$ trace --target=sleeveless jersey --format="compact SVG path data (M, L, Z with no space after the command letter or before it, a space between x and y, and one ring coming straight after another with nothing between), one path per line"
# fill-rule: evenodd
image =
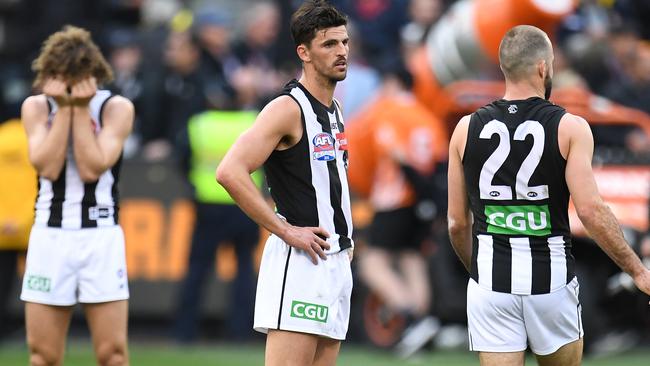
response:
M574 276L574 259L571 252L571 243L568 213L569 192L565 179L566 160L561 155L558 143L558 125L566 110L540 98L534 97L524 100L498 100L480 109L471 116L463 162L464 171L470 206L474 217L471 276L480 286L494 291L523 295L549 293L565 286Z
M119 171L121 164L121 156L113 167L101 174L97 181L84 184L79 175L74 156L72 144L72 136L70 136L66 157L61 173L55 182L43 177L38 178L38 193L35 206L35 225L40 225L68 229L75 229L117 225L118 221L118 191ZM102 129L102 121L101 117L103 108L112 95L108 90L99 90L89 103L91 118L96 135ZM50 111L48 118L48 127L52 123L58 107L52 98L48 98L48 104Z
M290 96L300 106L303 131L302 136L297 144L285 150L274 150L265 163L264 167L271 195L275 202L278 214L287 220L292 225L304 227L322 227L331 235L327 240L331 247L326 253L335 253L353 246L349 188L347 180L347 165L348 159L347 144L344 133L344 125L338 102L334 101L331 107L326 107L308 92L306 88L296 80L291 80L281 94Z

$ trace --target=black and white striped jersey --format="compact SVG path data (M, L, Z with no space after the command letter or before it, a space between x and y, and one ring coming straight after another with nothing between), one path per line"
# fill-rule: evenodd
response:
M309 93L306 88L295 79L286 85L282 94L292 97L300 107L303 132L300 142L288 149L273 151L265 163L264 167L271 195L275 202L278 214L285 218L290 224L305 227L323 227L331 235L327 240L331 249L326 253L335 253L353 246L349 188L347 180L347 166L348 160L347 143L345 139L343 119L338 104L335 100L330 107L325 106Z
M72 136L70 136L65 162L61 173L56 181L52 181L43 177L39 177L39 186L35 206L35 225L40 225L68 229L91 228L101 226L111 226L118 224L118 191L117 187L121 162L121 157L113 167L102 174L96 182L84 183L80 178L75 161L72 145ZM102 129L101 117L103 108L112 95L110 91L99 90L89 103L91 118L96 134ZM48 119L48 126L52 123L58 108L54 99L48 98L50 113Z
M494 291L523 295L549 293L565 286L574 276L574 259L571 252L571 242L568 212L569 192L565 178L566 161L560 153L558 142L558 125L566 110L541 98L535 97L524 100L498 100L480 109L471 116L463 162L464 171L470 206L474 217L471 276L480 286Z

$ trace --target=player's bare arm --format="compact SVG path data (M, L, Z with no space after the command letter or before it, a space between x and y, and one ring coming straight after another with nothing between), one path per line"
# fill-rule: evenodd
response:
M96 135L91 120L90 111L88 103L95 94L97 89L94 79L90 78L81 81L73 86L71 94L73 109L73 123L72 128L74 154L80 176L84 182L96 181L104 172L112 167L119 158L125 140L131 131L134 117L134 107L128 99L118 96L113 97L107 101L102 114L102 130Z
M642 263L639 258L630 247L624 238L618 222L609 208L603 201L598 191L593 174L591 163L594 147L593 138L588 124L583 118L566 113L559 124L560 148L567 161L566 172L566 181L577 212L581 221L591 236L596 242L621 269L632 276L636 284L643 292L650 294L650 272Z
M466 116L461 119L456 127L451 139L449 149L448 188L448 227L451 243L457 255L468 271L470 271L471 265L472 242L471 241L471 230L472 220L469 208L468 199L462 162L463 155L467 138L470 116Z
M268 205L251 179L250 174L261 166L275 149L286 149L296 144L302 136L301 113L298 105L288 96L281 96L272 101L261 111L252 127L240 136L230 149L220 164L217 170L217 180L228 192L245 213L260 225L279 237L288 244L299 249L305 250L316 265L318 256L325 260L326 256L322 248L329 249L329 244L319 236L329 237L328 233L322 228L306 227L297 227L289 224L279 218Z
M67 105L67 98L66 83L59 79L47 79L43 86L43 95L32 96L24 100L21 111L21 117L28 139L30 161L40 176L53 181L59 177L64 164L71 123L71 107ZM51 126L48 126L48 119L49 111L46 96L53 98L62 104L52 120Z

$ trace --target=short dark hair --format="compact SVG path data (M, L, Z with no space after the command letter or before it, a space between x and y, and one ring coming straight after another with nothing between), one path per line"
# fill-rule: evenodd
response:
M34 82L34 87L41 87L47 78L56 77L61 77L67 82L73 84L91 76L96 78L99 84L109 82L114 78L111 68L92 39L90 33L84 29L68 25L61 30L49 36L42 46L40 54L32 63L32 69L36 74Z
M530 72L531 68L540 60L550 61L552 54L552 47L545 32L536 27L528 25L519 25L507 31L500 43L499 50L499 59L501 68L506 78L515 81L526 78Z
M307 0L292 15L290 27L292 37L296 46L303 44L309 46L311 41L315 38L317 31L337 26L347 25L347 17L326 1L324 0Z

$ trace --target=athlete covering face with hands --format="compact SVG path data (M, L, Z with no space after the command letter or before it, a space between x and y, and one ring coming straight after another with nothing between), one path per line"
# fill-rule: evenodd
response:
M133 104L126 99L97 88L97 83L109 82L113 73L86 30L69 26L47 38L33 66L36 76L34 85L42 94L31 96L23 102L21 117L28 137L29 157L39 176L39 190L35 206L35 221L31 231L21 298L25 303L27 337L31 365L61 365L63 357L66 336L74 304L83 303L98 363L102 365L127 365L127 301L129 297L123 232L118 224L118 193L117 188L123 143L131 129L134 116Z

